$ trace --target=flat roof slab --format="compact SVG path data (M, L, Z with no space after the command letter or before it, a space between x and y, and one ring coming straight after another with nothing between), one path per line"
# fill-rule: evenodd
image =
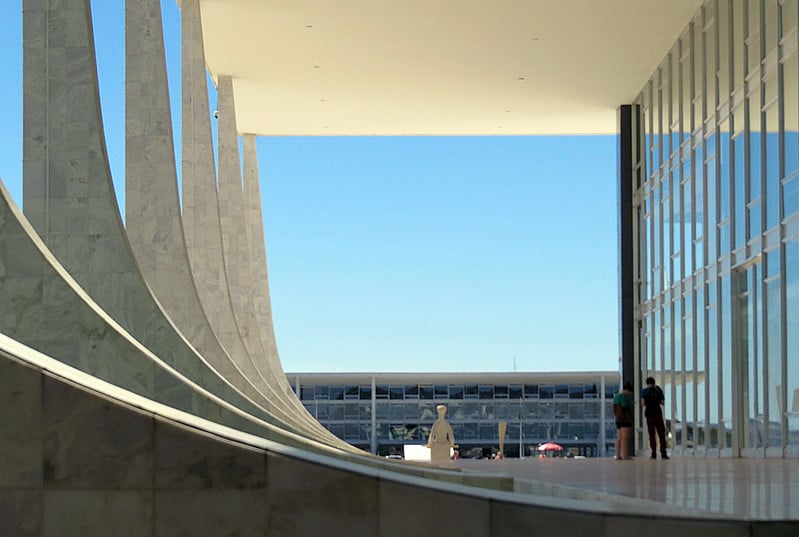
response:
M207 63L212 76L229 75L233 78L239 132L261 135L480 135L615 134L617 107L633 100L701 6L702 0L571 0L565 3L548 0L409 0L402 2L354 0L200 0Z

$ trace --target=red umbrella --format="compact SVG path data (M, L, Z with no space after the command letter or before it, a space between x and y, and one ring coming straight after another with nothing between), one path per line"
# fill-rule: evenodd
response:
M558 444L552 442L548 442L538 446L537 449L539 451L562 451L563 447Z

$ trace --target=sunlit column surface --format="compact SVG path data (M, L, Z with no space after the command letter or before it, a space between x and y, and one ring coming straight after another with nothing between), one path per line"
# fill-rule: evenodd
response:
M218 122L219 184L218 193L223 252L229 292L235 318L246 347L258 373L268 385L276 389L277 397L289 412L293 411L296 418L316 428L321 435L332 436L322 428L305 412L300 409L293 394L278 388L285 379L281 368L277 371L273 370L263 341L254 306L254 287L252 275L252 258L249 247L249 230L246 215L240 162L239 139L236 124L232 77L220 76L218 80Z
M257 372L245 347L234 318L223 257L217 192L216 171L214 160L206 72L203 48L199 0L185 0L181 7L182 33L182 176L183 224L190 265L204 310L216 335L245 374L254 382L263 381Z
M256 142L256 136L246 133L242 138L244 181L245 218L248 231L249 250L251 254L252 264L253 298L254 311L269 366L276 374L281 386L289 393L293 393L282 369L275 335L272 312L267 259L260 189L260 180Z
M208 323L197 295L187 256L181 220L163 36L160 0L140 0L126 2L126 215L127 232L139 266L148 284L179 329L215 370L253 400L291 428L295 426L284 412L254 387L223 349Z
M96 64L89 1L47 2L43 5L27 1L24 6L24 76L26 83L24 103L24 198L33 222L45 242L82 288L116 321L163 361L210 392L255 415L264 413L215 372L182 335L152 296L133 257L119 214L107 160L99 102ZM143 384L152 396L179 405L191 404L191 393L175 386L175 379L166 379L148 359L125 363L116 353L93 347L77 356L70 338L85 332L80 325L81 319L67 311L47 318L49 328L19 339L55 356L72 361L79 359L89 373L110 375L110 379L132 379ZM45 336L49 330L60 332L59 338ZM55 288L45 288L43 293L56 293ZM9 301L5 306L7 315L12 312Z

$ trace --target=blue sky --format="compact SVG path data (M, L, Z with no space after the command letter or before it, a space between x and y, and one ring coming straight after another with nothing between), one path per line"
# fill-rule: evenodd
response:
M616 370L618 361L615 137L267 137L258 142L274 321L279 348L285 371L503 371ZM124 142L123 1L93 0L102 104L109 155L119 200L123 207ZM0 2L0 60L3 70L0 94L7 108L0 129L0 175L17 202L21 203L22 118L21 67L21 1ZM176 132L179 136L179 11L169 0L164 7L169 69Z

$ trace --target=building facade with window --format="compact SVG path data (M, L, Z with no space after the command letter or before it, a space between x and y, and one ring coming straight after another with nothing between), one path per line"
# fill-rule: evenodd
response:
M503 451L507 457L531 456L539 444L549 441L556 442L575 455L600 456L612 452L615 433L612 409L612 397L619 387L619 372L541 373L515 373L288 373L287 377L307 410L335 435L360 448L379 455L402 454L404 444L426 444L432 423L437 419L436 405L447 405L446 419L451 423L461 456L486 456L499 449L499 422L507 422Z
M677 453L705 456L779 457L799 455L799 32L799 3L795 0L710 0L697 12L631 106L620 108L620 194L622 349L624 379L640 384L651 374L665 390L667 419ZM639 436L639 448L647 442Z

